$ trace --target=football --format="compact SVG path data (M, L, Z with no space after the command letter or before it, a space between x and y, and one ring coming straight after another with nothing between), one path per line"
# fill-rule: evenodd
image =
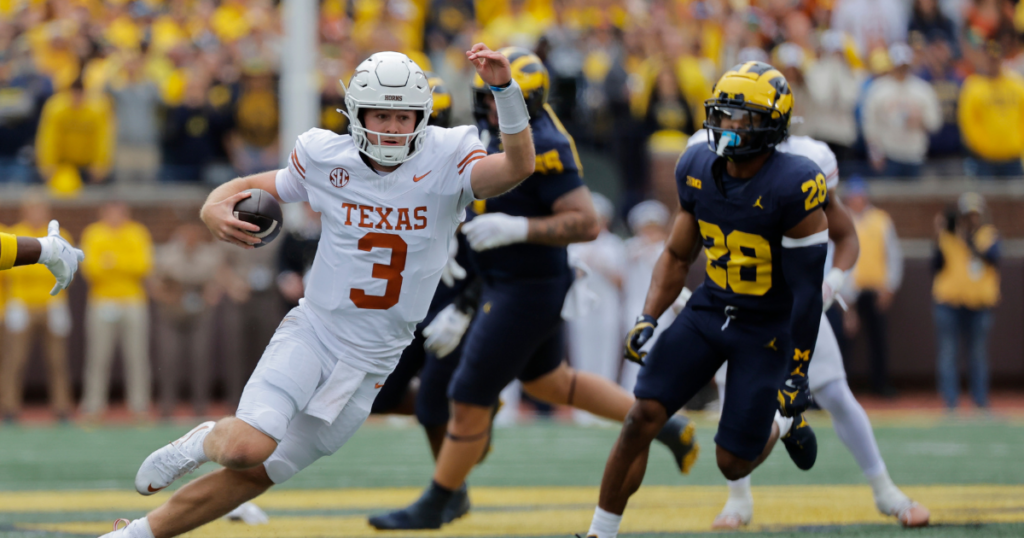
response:
M283 223L281 207L273 195L266 191L259 189L249 189L244 192L250 192L251 196L238 202L234 207L234 216L240 220L259 226L260 230L256 232L246 232L255 237L260 238L261 242L253 245L258 248L266 245L273 241L279 234Z

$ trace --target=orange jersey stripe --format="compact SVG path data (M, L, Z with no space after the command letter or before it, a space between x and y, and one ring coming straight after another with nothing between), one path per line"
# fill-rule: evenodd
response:
M305 180L305 175L304 170L298 162L297 156L294 151L291 156L292 163L301 177Z
M457 165L461 168L462 167L469 162L470 158L478 154L482 154L482 156L487 156L486 150L478 149L471 152Z
M483 159L487 155L478 155L467 161L460 167L459 172L460 176L465 170L469 164L475 161Z

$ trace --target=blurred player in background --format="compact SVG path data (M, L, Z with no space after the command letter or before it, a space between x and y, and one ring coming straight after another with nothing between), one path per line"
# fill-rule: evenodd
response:
M569 245L569 255L585 265L587 274L581 279L594 300L594 304L567 322L569 342L569 361L576 370L596 374L614 382L618 381L622 359L619 347L621 335L622 286L627 265L624 241L609 230L615 211L614 203L600 193L593 193L592 197L601 228L598 238L590 242ZM579 424L592 424L598 421L590 413L576 409L574 413L574 421Z
M626 358L643 363L634 393L638 396L605 467L599 502L588 534L599 538L615 538L629 497L639 488L645 471L649 445L668 419L703 387L726 360L734 362L726 381L731 398L724 403L716 440L718 466L727 479L738 480L750 474L767 456L780 437L800 469L812 468L816 455L816 441L802 414L809 404L806 369L816 342L822 308L822 270L827 253L828 221L821 206L828 204L825 178L818 166L806 158L774 151L786 136L794 100L785 76L767 64L752 61L735 67L722 76L705 106L713 144L692 146L680 159L675 170L681 208L655 271L644 309L626 339ZM707 257L707 278L648 355L640 350L653 334L658 319L679 296L702 243Z
M919 526L927 524L929 517L927 509L913 502L892 482L878 448L867 414L854 397L848 385L842 355L835 335L823 311L814 353L808 369L809 387L815 401L832 416L833 426L839 438L853 455L872 488L876 506L882 514L896 517L904 526ZM830 252L826 261L822 292L825 312L832 306L848 274L858 259L859 245L852 217L838 196L832 196L824 207L829 226ZM836 157L826 144L805 136L788 136L776 149L781 152L803 156L817 164L824 174L827 190L833 192L840 182ZM735 529L749 524L753 514L753 498L750 486L751 478L747 476L736 481L729 481L729 500L713 524L714 529ZM720 402L724 404L726 396L727 364L723 364L715 376ZM715 143L707 130L700 130L691 137L687 147Z
M529 395L546 402L567 405L622 422L634 399L612 382L594 374L576 371L563 362L563 306L573 278L565 246L595 239L599 231L590 192L581 179L581 168L573 141L546 102L550 78L540 58L525 49L510 47L500 51L510 62L513 77L523 89L530 115L536 150L536 172L518 188L496 199L473 204L476 217L462 228L474 252L471 258L484 279L479 312L466 336L461 361L448 389L453 411L431 484L418 500L407 508L369 518L371 525L379 529L412 529L439 528L444 522L444 514L455 511L454 507L467 506L465 480L489 444L494 410L503 387L518 378ZM494 132L501 122L495 101L489 94L485 81L478 77L474 83L474 113L480 123L483 140L491 155L509 150ZM680 469L687 473L697 453L692 424L681 415L665 427L664 438L672 449Z
M626 268L623 289L624 307L619 315L629 316L633 313L642 311L657 261L664 250L667 237L666 229L670 215L668 209L658 200L648 200L638 204L632 208L627 216L627 221L633 235L626 243ZM633 391L640 368L638 363L631 361L623 361L621 371L620 384L628 393ZM673 321L676 314L669 308L658 320L658 327L642 351L648 351L660 335ZM624 324L623 332L627 332L633 326L634 319L630 317L622 320Z
M473 127L446 129L428 126L433 101L426 74L403 53L377 52L358 66L346 90L345 102L352 135L341 135L315 128L299 136L287 167L229 181L212 192L200 215L217 238L248 249L260 241L251 234L260 228L233 217L234 205L249 196L245 189L260 188L284 202L308 201L321 215L323 230L304 299L284 318L245 388L235 417L204 423L147 457L135 478L136 490L150 496L210 460L225 466L181 487L169 500L146 516L108 534L107 538L166 538L182 534L213 520L289 478L322 457L335 453L367 419L374 399L425 315L449 257L449 246L470 202L504 193L532 174L535 161L527 109L519 85L512 79L508 59L478 43L465 54L495 96L505 153L488 156Z

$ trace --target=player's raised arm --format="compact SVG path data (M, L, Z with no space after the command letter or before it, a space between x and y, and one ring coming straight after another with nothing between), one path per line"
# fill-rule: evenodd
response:
M219 186L211 192L201 209L200 216L203 221L217 239L246 248L251 248L261 240L245 232L258 232L259 226L236 219L233 212L235 204L251 195L246 190L256 188L269 192L280 201L276 180L279 170L272 170L232 180Z
M779 392L780 412L786 416L796 416L807 408L810 398L807 372L817 338L823 306L822 287L823 271L827 250L829 222L822 208L817 208L808 214L795 226L786 232L782 240L781 266L784 277L792 292L793 302L790 319L791 345L787 350L789 361L786 380Z
M624 357L629 360L643 364L643 357L647 354L639 350L653 335L657 319L668 309L681 293L692 264L696 260L701 244L699 229L695 216L684 209L677 215L664 249L656 263L642 314L638 318L634 327L627 336Z
M477 43L466 54L485 83L489 85L494 96L504 152L486 156L476 164L471 173L471 183L474 195L479 199L497 196L513 188L532 174L535 168L535 150L529 126L530 117L520 88L512 78L509 60L498 52L490 50L485 44Z

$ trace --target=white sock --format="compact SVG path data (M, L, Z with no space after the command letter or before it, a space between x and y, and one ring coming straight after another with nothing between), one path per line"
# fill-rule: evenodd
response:
M621 515L617 515L604 510L596 506L592 523L588 532L588 536L595 536L599 538L616 538L618 533L622 517Z
M828 384L814 392L814 397L821 407L830 413L837 436L854 457L858 465L869 481L883 474L887 477L887 470L878 448L870 422L862 406L856 401L845 380L838 380Z
M779 411L776 411L774 421L779 427L780 433L779 438L785 437L789 432L793 423L793 417L783 417Z
M147 518L143 517L144 518L133 520L125 529L125 533L128 538L155 538Z
M735 481L727 480L729 489L729 496L731 500L733 498L746 500L752 497L751 484L751 478L750 475Z

